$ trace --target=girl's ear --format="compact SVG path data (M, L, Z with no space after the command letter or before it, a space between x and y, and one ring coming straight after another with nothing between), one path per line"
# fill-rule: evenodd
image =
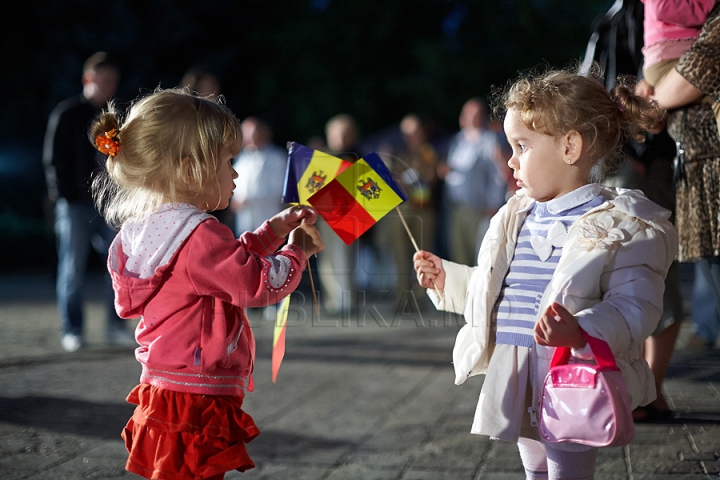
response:
M583 149L583 139L580 133L574 130L567 133L564 138L564 147L563 160L569 165L573 165L580 159Z

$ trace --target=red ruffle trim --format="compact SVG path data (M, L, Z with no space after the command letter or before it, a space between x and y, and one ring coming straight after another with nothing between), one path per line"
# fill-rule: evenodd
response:
M126 466L127 470L143 477L158 480L201 480L233 470L245 471L255 466L246 451L245 444L251 441L258 435L259 431L252 418L242 410L243 396L203 395L172 391L146 384L141 384L134 388L127 397L127 402L138 405L122 434L129 456Z

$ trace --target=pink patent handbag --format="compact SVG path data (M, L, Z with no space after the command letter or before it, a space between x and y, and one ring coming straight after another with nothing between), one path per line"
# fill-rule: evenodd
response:
M595 447L624 446L631 442L635 433L635 428L627 389L609 345L603 340L593 337L582 331L593 352L596 364L577 363L567 364L571 354L571 348L557 347L553 356L548 374L545 380L541 397L539 429L541 435L547 442L581 444Z

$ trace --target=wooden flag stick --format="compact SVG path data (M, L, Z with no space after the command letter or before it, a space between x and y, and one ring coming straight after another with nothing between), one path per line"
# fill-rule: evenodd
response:
M319 305L317 298L314 282L313 276L310 264L310 260L311 259L307 258L307 270L309 274L313 298L317 315L320 316ZM305 223L305 219L304 217L300 223ZM313 254L317 259L317 254Z
M317 315L320 316L319 305L317 298L316 293L313 277L312 270L311 270L309 258L307 260L307 269L309 274L314 303Z
M406 231L409 236L414 247L416 252L420 250L413 236L399 207L395 207L396 210L403 224ZM434 280L431 280L435 291L439 298L443 300L443 296L436 284Z

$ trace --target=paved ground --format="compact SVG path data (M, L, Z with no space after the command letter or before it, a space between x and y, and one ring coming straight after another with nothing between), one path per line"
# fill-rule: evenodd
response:
M458 327L455 317L419 313L415 308L398 308L404 302L367 300L369 305L351 318L314 318L291 312L287 337L287 353L276 385L270 381L271 322L253 318L258 345L255 392L247 397L246 408L263 432L248 448L258 467L246 474L228 473L227 479L437 480L524 479L515 446L468 434L482 379L475 376L462 386L455 386L450 362L453 340ZM0 479L106 479L137 478L123 470L126 453L118 434L133 410L123 399L137 381L140 370L131 350L104 346L100 307L94 296L88 306L88 348L70 355L59 349L52 279L44 275L0 277ZM638 425L636 438L629 447L603 450L598 458L597 479L720 479L720 350L701 353L677 350L666 385L667 394L678 417L664 424ZM681 341L690 333L684 326Z

